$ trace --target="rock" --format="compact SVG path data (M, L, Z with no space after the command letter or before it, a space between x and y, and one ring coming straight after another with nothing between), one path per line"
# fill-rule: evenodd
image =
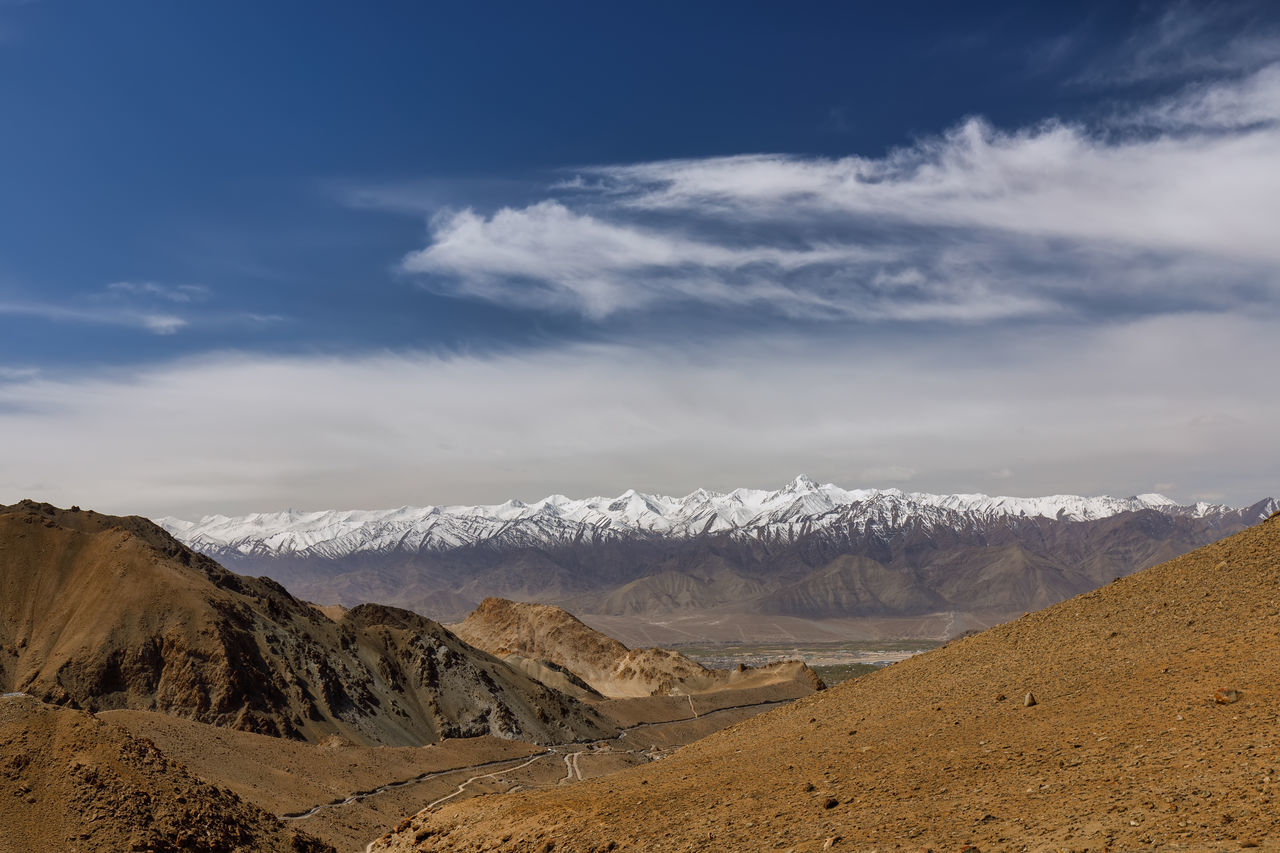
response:
M824 809L832 809L839 805L839 800L834 797L829 797L824 804Z
M994 698L994 701L999 702L1006 700L1007 696L1003 693L997 693Z
M1218 704L1231 704L1237 702L1242 697L1242 693L1237 689L1219 688L1213 692L1213 701Z
M1024 707L1032 707L1038 704L1037 700L1032 692L1027 692L1024 698L1023 703Z

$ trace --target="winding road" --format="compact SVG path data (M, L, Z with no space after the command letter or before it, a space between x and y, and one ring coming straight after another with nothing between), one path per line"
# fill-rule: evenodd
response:
M325 809L338 808L358 802L390 790L435 779L447 775L494 768L489 772L473 775L463 781L450 793L427 804L420 811L432 809L464 793L472 783L485 779L492 778L527 767L553 754L562 754L566 767L566 775L559 780L558 785L584 780L579 757L590 750L580 749L574 752L560 753L553 747L532 756L503 759L424 773L407 779L390 782L367 791L358 791L344 798L316 805L304 811L279 815L280 820L297 821L309 819ZM615 737L601 742L620 741L630 732L638 729L673 725L728 711L788 704L794 699L761 701L728 706L697 713L689 696L691 716L670 720L637 723L622 728ZM650 758L645 749L625 749L621 751ZM378 843L376 839L365 847L367 853Z
M343 799L317 805L303 812L288 813L278 816L280 820L293 821L308 819L324 809L335 808L355 803L393 789L430 780L438 777L520 761L520 758L511 758L424 773L408 779L394 781L367 791L356 792ZM489 776L526 766L554 751L549 749L516 767L500 769ZM487 776L477 776L468 780L453 794L438 801L442 802L459 793L469 783L479 778L487 778Z
M561 783L574 781L575 777L579 781L583 779L582 773L578 763L579 756L586 750L580 750L580 751L567 754L563 757L567 770L566 776L561 781Z
M530 765L550 754L554 751L549 750L536 756L515 767L505 768L486 774L473 776L461 783L453 792L426 805L423 810L431 809L443 803L464 792L467 786L476 781L494 777L504 773L521 769ZM574 757L581 753L574 753Z

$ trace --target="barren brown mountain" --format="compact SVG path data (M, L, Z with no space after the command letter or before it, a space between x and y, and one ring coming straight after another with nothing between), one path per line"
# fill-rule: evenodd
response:
M759 669L719 679L682 656L654 649L639 657L554 608L530 613L530 624L578 627L571 639L616 652L633 666L640 660L679 664L645 674L622 671L622 683L646 683L643 697L606 699L559 663L508 655L518 669L464 643L446 629L413 613L374 605L319 607L297 600L269 580L240 577L182 546L148 521L25 502L0 509L0 755L0 853L10 850L258 850L359 849L425 803L512 787L566 784L659 758L679 745L816 689L811 680ZM682 685L706 688L694 696L648 695L669 682L672 671L686 676ZM539 684L539 679L584 697L583 702Z
M524 666L531 662L554 665L544 678L568 671L602 696L617 698L681 693L685 694L763 686L788 682L801 682L804 694L823 687L820 679L802 662L790 661L737 670L712 670L677 652L661 648L631 649L614 639L591 628L560 607L487 598L463 622L449 627L471 645Z
M439 625L408 611L365 604L337 614L337 621L268 580L242 577L187 549L149 521L135 517L121 518L25 502L0 509L0 691L22 691L48 702L92 710L125 708L160 711L220 726L315 741L337 734L359 744L418 745L448 737L492 735L550 744L615 732L595 711L472 648Z
M50 706L27 696L0 697L0 853L36 851L188 851L252 853L269 850L317 853L334 849L292 828L230 792L202 782L161 754L150 742L136 738L82 711Z
M685 748L666 760L567 788L478 799L421 813L374 849L566 851L781 850L1194 850L1280 849L1280 592L1280 519L1274 519L1151 569L738 724Z

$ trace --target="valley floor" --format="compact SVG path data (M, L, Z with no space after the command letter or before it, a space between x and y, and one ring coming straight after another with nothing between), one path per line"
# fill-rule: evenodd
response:
M709 734L792 701L800 692L797 685L773 685L694 696L667 696L599 701L596 706L622 730L617 737L594 742L547 747L489 737L448 740L420 748L358 746L338 738L317 745L209 726L158 713L135 711L100 712L99 718L155 743L161 751L200 777L232 792L344 852L361 850L413 814L484 794L568 785L662 759L676 749Z

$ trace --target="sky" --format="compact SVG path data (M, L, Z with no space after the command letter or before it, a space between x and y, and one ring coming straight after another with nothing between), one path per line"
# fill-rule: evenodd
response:
M1280 379L1280 7L1266 3L620 3L218 2L0 0L0 504L27 498L149 516L501 502L507 499L780 487L799 474L848 487L1020 495L1150 493L1241 505L1280 493Z

